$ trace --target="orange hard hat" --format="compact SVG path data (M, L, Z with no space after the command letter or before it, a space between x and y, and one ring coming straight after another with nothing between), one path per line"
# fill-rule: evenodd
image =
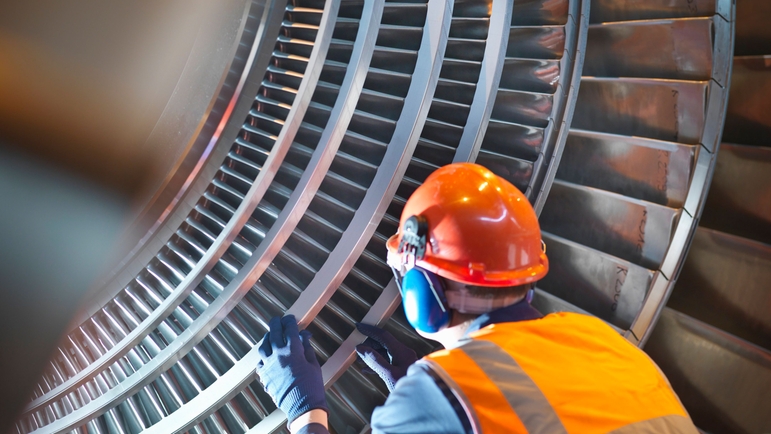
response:
M449 279L472 285L501 287L522 285L540 280L548 272L548 260L545 254L536 214L527 199L518 189L483 166L469 163L456 163L438 169L414 192L405 204L400 221L400 231L387 241L389 264L399 269L411 261L417 266Z

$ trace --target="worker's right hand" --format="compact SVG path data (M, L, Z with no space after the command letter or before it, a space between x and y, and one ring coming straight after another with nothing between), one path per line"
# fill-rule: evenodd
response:
M369 338L356 347L357 354L372 371L380 376L390 391L394 389L396 382L405 375L410 365L417 361L417 356L414 350L399 342L393 335L378 327L361 323L356 323L357 330Z

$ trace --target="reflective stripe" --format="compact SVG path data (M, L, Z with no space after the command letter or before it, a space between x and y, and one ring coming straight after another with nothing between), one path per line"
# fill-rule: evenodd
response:
M422 363L428 365L431 372L437 376L449 389L452 393L457 401L462 407L465 413L467 423L469 423L473 433L478 434L482 433L481 425L471 403L465 395L460 387L444 369L441 365L430 359L422 359L415 363ZM459 419L461 419L461 423L465 426L462 415L458 414Z
M462 402L457 395L460 390L455 383L453 387L442 379L440 372L446 377L449 377L439 365L431 361L417 361L428 366L426 372L436 384L453 409L461 423L466 434L477 434L481 432L480 425L476 419L476 415L473 411L469 411L472 405L468 402ZM476 421L474 426L472 426L472 420ZM463 395L461 391L459 395Z
M472 340L458 349L466 353L482 370L493 383L497 386L526 428L529 433L566 433L567 431L553 408L539 388L510 355L494 343L483 340Z
M612 431L608 434L699 434L699 432L690 419L681 415L670 415L633 423Z

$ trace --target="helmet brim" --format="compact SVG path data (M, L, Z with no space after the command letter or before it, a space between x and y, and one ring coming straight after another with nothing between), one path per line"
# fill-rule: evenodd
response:
M415 262L415 265L448 279L471 285L498 287L518 286L538 281L548 273L549 262L545 252L540 252L538 264L522 269L497 271L493 270L485 270L469 266L465 267L433 257L428 256ZM399 240L398 233L388 239L386 243L388 251L388 264L395 268L400 269L402 265L401 256L398 252Z

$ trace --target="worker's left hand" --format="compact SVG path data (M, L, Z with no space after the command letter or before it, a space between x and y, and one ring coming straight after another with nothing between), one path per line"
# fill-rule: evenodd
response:
M273 317L269 323L269 331L258 345L260 359L257 365L257 372L264 387L275 403L287 416L290 423L299 416L313 409L322 409L328 412L321 369L310 341L311 333L306 331L299 332L296 320L292 314L282 317Z
M418 359L414 350L398 341L395 337L388 332L378 327L361 323L356 323L356 327L360 332L368 337L364 342L355 348L358 355L374 373L378 374L388 387L389 391L393 391L396 383L399 379L406 375L408 368ZM386 355L390 360L386 360Z

